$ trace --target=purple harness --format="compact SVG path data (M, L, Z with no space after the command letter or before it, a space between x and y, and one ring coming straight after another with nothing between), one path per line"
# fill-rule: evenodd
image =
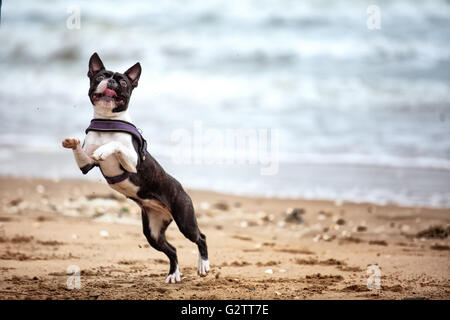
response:
M120 120L96 119L92 119L90 125L86 130L86 135L89 131L112 132L122 132L130 134L138 143L138 152L140 161L144 161L146 156L147 150L147 143L138 130L134 125L128 122ZM113 184L118 183L127 179L131 174L131 173L127 171L121 166L121 168L124 172L122 174L112 177L108 177L104 175L102 171L100 165L99 167L101 172L104 177L109 184Z

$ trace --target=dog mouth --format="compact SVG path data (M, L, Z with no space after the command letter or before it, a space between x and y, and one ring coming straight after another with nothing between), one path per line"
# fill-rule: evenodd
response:
M103 100L109 102L113 101L117 103L115 104L123 104L125 103L125 99L124 98L117 95L116 91L112 90L113 89L106 88L100 93L95 93L92 95L92 99L95 101Z

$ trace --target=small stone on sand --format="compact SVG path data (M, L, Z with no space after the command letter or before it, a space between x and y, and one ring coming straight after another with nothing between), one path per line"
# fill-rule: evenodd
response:
M248 222L246 221L241 221L240 223L240 227L243 228L247 228L248 226Z
M300 208L294 208L296 209L288 208L286 211L286 215L285 221L291 223L296 223L300 224L304 222L302 217L300 216L304 214L305 214L305 210Z
M40 184L36 186L36 192L40 194L44 194L45 192L45 187L42 185Z
M203 210L208 210L210 208L210 204L207 202L201 202L200 204L200 208Z
M101 230L99 234L100 234L100 236L105 238L109 236L109 235L108 231L104 230Z
M367 231L367 227L365 226L360 225L360 227L359 225L356 229L357 232L363 232Z
M229 205L227 203L223 202L219 202L215 204L215 208L220 209L218 210L228 211L229 209Z

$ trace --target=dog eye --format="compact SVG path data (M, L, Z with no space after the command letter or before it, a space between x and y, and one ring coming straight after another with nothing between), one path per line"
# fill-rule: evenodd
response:
M120 85L125 88L127 87L127 84L125 80L120 80Z
M102 75L100 75L96 77L96 81L100 82L101 81L105 79L106 78Z

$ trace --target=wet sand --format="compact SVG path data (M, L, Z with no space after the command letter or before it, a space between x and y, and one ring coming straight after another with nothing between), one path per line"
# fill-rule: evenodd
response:
M203 191L188 191L194 202L200 228L207 235L212 271L203 279L196 274L197 253L196 246L182 236L173 222L167 232L168 239L177 249L182 280L181 284L164 284L168 269L168 260L163 254L149 247L142 232L139 208L104 184L80 180L50 180L1 177L0 182L1 208L0 215L0 299L450 299L450 293L450 210L314 201L241 197ZM81 289L71 289L67 287L70 266L79 266ZM381 289L367 289L368 266L372 270L380 269Z

